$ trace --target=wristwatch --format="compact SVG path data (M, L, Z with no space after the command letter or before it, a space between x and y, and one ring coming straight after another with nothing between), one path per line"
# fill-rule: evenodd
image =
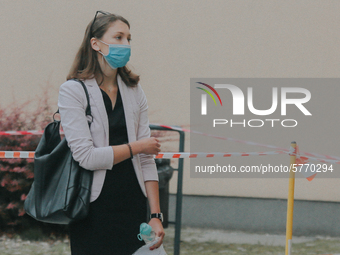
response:
M154 213L150 215L150 219L153 218L157 218L161 220L162 223L163 221L163 214L161 213Z

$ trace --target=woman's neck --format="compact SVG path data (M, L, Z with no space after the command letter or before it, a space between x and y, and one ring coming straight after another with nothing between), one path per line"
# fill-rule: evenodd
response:
M105 77L105 75L102 84L101 82L100 88L107 92L112 93L110 92L115 91L118 86L117 81L117 76L111 77ZM97 82L98 84L98 79Z

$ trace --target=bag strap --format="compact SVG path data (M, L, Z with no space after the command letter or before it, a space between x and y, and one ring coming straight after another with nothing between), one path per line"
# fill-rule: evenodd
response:
M83 82L83 81L76 79L72 79L79 82L80 82L85 92L87 100L87 105L86 112L85 110L86 115L90 115L92 118L91 112L90 101L88 91L84 83Z
M91 124L93 120L93 117L91 113L90 101L88 91L85 85L81 80L74 78L75 79L71 79L74 80L80 83L82 86L85 92L87 100L87 106L85 111L86 115L87 116L91 116L92 119ZM53 118L54 120L54 115L58 113L59 113L59 107L58 110L53 114Z

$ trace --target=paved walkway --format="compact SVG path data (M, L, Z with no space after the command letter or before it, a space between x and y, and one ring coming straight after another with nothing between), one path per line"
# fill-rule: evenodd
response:
M181 235L181 254L224 254L251 255L256 254L285 255L285 235L254 234L242 232L227 231L210 229L182 228ZM313 237L293 237L292 254L301 255L307 254L332 255L340 255L340 237L336 238L321 236L317 236ZM165 244L168 252L173 252L172 243L168 243L169 239L173 240L174 232L174 228L168 228L166 232L168 239Z
M181 254L194 255L228 254L245 255L261 254L262 255L284 255L285 235L254 234L241 232L236 232L208 229L186 228L182 228L181 237ZM4 236L0 238L0 255L17 255L21 254L28 255L70 255L69 240L45 241L37 242L21 240L19 237L11 239ZM340 238L335 238L320 236L314 237L293 237L292 255L308 255L312 254L325 255L340 255ZM165 249L169 255L173 254L173 247L174 227L165 228L166 236L164 244Z

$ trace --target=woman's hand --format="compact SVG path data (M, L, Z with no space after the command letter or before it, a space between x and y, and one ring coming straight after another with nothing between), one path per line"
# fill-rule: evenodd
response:
M158 154L160 151L160 146L159 141L158 139L154 137L149 137L151 138L145 138L138 141L137 141L139 149L136 149L140 152L139 153L149 154L153 154L158 155Z
M157 218L152 218L149 222L148 224L153 228L151 229L155 232L155 236L157 237L160 237L159 241L157 243L150 247L150 250L156 249L156 248L160 247L163 241L163 239L165 235L161 220Z

